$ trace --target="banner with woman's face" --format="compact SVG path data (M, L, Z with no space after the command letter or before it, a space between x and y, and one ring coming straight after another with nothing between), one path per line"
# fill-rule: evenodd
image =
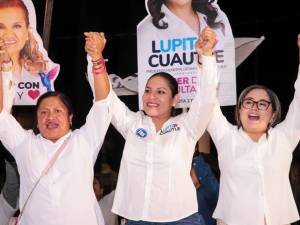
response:
M179 85L180 102L178 107L189 107L194 97L197 90L198 64L198 57L194 45L199 35L192 29L190 24L188 24L176 15L172 10L176 4L179 11L182 4L189 4L192 9L192 0L188 1L160 0L146 0L146 7L149 15L144 18L137 26L138 73L139 105L142 109L142 102L141 98L148 78L153 74L162 71L168 72L176 78ZM213 5L217 10L217 15L215 21L221 22L222 26L214 29L217 34L218 42L214 50L220 71L219 100L221 105L234 105L236 100L235 54L234 40L229 22L226 16L215 1ZM208 23L206 15L193 8L191 11L195 12L199 19L200 28L198 27L199 31L203 30ZM172 7L168 8L166 2L172 2ZM202 2L206 2L206 0L201 1L196 1L193 3ZM150 8L148 7L150 2Z
M58 75L60 66L49 59L46 49L44 49L42 40L36 29L36 15L34 6L31 0L2 0L0 3L0 37L5 43L7 51L13 63L13 77L12 77L14 89L14 105L35 105L39 96L48 91L54 91L54 82Z

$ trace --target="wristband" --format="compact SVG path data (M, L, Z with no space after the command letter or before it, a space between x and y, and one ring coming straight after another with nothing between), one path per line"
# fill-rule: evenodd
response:
M100 58L96 60L92 60L93 66L93 67L92 71L93 75L100 75L107 74L106 65L105 67L105 62L104 58Z

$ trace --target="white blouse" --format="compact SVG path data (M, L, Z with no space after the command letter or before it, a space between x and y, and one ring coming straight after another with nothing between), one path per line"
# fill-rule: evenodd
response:
M219 200L213 216L230 225L264 225L264 217L268 225L280 225L292 223L300 218L295 203L289 180L289 172L294 150L300 139L300 92L300 88L299 71L297 80L295 84L295 95L284 121L268 131L268 138L265 134L260 138L258 142L253 142L247 134L242 130L230 124L222 114L219 106L216 106L208 130L215 144L218 151L218 159L221 172Z
M77 225L97 225L104 224L103 218L93 190L93 167L104 138L111 119L107 103L98 101L94 104L89 113L85 124L81 128L67 134L54 143L44 138L40 135L36 135L30 130L24 130L12 115L3 110L0 114L0 139L6 148L12 153L16 160L20 177L20 200L19 205L22 210L25 201L42 171L56 151L68 136L72 136L61 154L47 175L43 177L41 181L33 193L26 207L21 220L21 225L64 225L68 224Z
M113 114L112 122L118 131L122 134L126 141L121 162L117 186L112 211L117 214L127 219L160 222L176 221L192 214L198 211L196 191L190 176L190 172L195 145L205 130L210 119L214 105L216 101L217 71L216 61L214 57L204 57L203 62L203 69L199 71L200 85L189 112L175 117L171 117L162 127L160 131L156 132L155 126L150 117L146 116L143 112L131 112L117 97L114 93L110 93L109 97L111 102L111 110Z

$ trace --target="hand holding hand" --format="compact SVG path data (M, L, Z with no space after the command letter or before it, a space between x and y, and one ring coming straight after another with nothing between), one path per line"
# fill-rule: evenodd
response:
M213 55L213 49L217 42L216 35L215 31L208 26L204 28L205 29L201 32L200 36L195 44L195 47L197 52L199 56L204 55L209 56Z
M104 57L103 56L102 53L105 47L106 43L106 39L103 32L86 32L84 33L86 42L85 45L85 50L89 56L93 59L91 60L97 60Z

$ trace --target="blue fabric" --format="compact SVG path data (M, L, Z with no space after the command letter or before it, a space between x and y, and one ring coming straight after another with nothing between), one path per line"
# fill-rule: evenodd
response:
M195 169L196 173L201 185L200 186L197 190L198 211L203 217L205 221L206 225L214 225L216 224L216 220L212 218L212 215L217 203L219 190L219 183L212 171L209 164L205 162L203 156L200 154L193 159L193 165Z
M156 222L138 221L128 220L128 222L124 225L206 225L204 220L202 216L200 214L196 213L193 214L187 217L177 221L171 222Z

